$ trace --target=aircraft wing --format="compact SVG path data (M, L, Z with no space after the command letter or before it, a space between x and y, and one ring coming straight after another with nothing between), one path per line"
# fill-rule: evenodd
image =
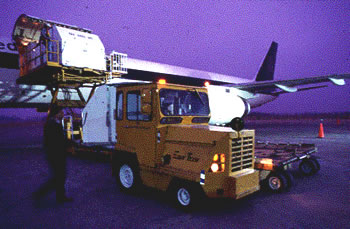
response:
M350 74L340 74L336 75L332 75L320 76L304 78L288 80L282 80L260 81L256 81L247 83L231 84L225 86L233 87L242 90L248 91L252 93L259 93L275 95L286 93L301 91L318 88L325 87L328 85L309 86L305 87L302 86L313 84L318 84L322 83L331 82L336 85L345 85L345 80L350 78Z

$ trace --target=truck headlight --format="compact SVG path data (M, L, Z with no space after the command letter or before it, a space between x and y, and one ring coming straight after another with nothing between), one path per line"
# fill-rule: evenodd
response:
M216 163L212 163L211 167L211 171L215 173L218 172L219 168L219 165Z
M210 172L215 172L213 173L220 172L224 172L225 168L225 154L215 154L213 157L213 161L210 168Z

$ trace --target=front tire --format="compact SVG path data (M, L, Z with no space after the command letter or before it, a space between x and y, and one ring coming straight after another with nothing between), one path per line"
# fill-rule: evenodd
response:
M194 210L197 206L198 208L200 200L204 200L205 199L205 195L199 184L179 180L179 181L174 182L170 187L171 190L167 190L171 193L171 198L177 207L184 211L189 211Z
M190 192L189 189L182 187L177 190L177 200L180 205L184 207L186 207L190 205L191 203L191 196L193 199L193 193Z

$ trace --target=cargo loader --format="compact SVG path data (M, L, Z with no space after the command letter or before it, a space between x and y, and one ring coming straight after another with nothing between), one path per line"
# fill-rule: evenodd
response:
M273 175L283 170L292 158L279 162L273 159L273 155L255 154L256 149L267 152L271 146L255 144L255 130L243 130L243 121L239 118L235 118L226 126L213 126L208 124L211 116L209 103L216 103L208 98L208 88L170 84L163 80L152 82L124 79L123 74L127 73L127 55L115 52L105 56L104 47L100 39L89 30L51 21L44 20L26 15L21 15L16 22L13 33L19 52L20 76L16 83L31 85L44 85L50 87L52 99L47 118L55 118L59 115L72 151L83 150L95 150L105 152L111 156L112 173L121 189L126 192L135 192L146 186L167 192L177 205L184 209L191 209L206 197L240 199L259 190L261 181L268 180L273 190L280 190L289 185L284 181L291 178L286 175ZM81 117L62 113L69 108L82 108ZM308 150L303 146L297 149L307 156L296 156L299 161L309 157ZM59 92L76 91L76 95L73 99L68 92L63 97L59 97ZM81 87L90 88L87 96L82 93ZM307 173L309 161L300 167ZM318 165L315 161L311 165ZM278 150L279 146L273 149Z
M111 155L112 169L117 181L122 190L132 192L144 185L168 192L181 208L190 208L200 201L203 196L214 198L223 197L238 199L260 190L259 172L254 169L254 130L242 130L239 117L233 125L236 131L229 127L209 126L210 112L207 87L197 87L168 84L163 80L156 83L123 79L122 75L128 72L125 66L127 55L114 52L106 56L104 52L104 47L98 36L86 29L25 15L21 15L16 22L12 36L15 41L19 51L20 77L16 82L31 85L46 85L52 89L52 99L48 118L56 118L59 110L78 107L83 108L80 121L69 115L63 115L62 124L69 141L73 143L73 149L85 148L102 149ZM69 96L59 99L58 92L65 89L76 90L80 100L73 101ZM83 85L92 87L88 98L84 97L80 89Z

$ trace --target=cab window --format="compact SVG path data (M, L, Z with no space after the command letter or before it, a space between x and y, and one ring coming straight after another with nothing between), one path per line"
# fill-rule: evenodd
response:
M163 115L168 116L208 116L210 112L209 107L208 97L206 93L199 92L195 89L191 90L183 90L165 89L161 89L159 94L160 98L160 104Z
M151 117L152 116L141 113L141 98L140 91L134 91L127 93L127 118L128 120L137 121L147 121L151 120Z

